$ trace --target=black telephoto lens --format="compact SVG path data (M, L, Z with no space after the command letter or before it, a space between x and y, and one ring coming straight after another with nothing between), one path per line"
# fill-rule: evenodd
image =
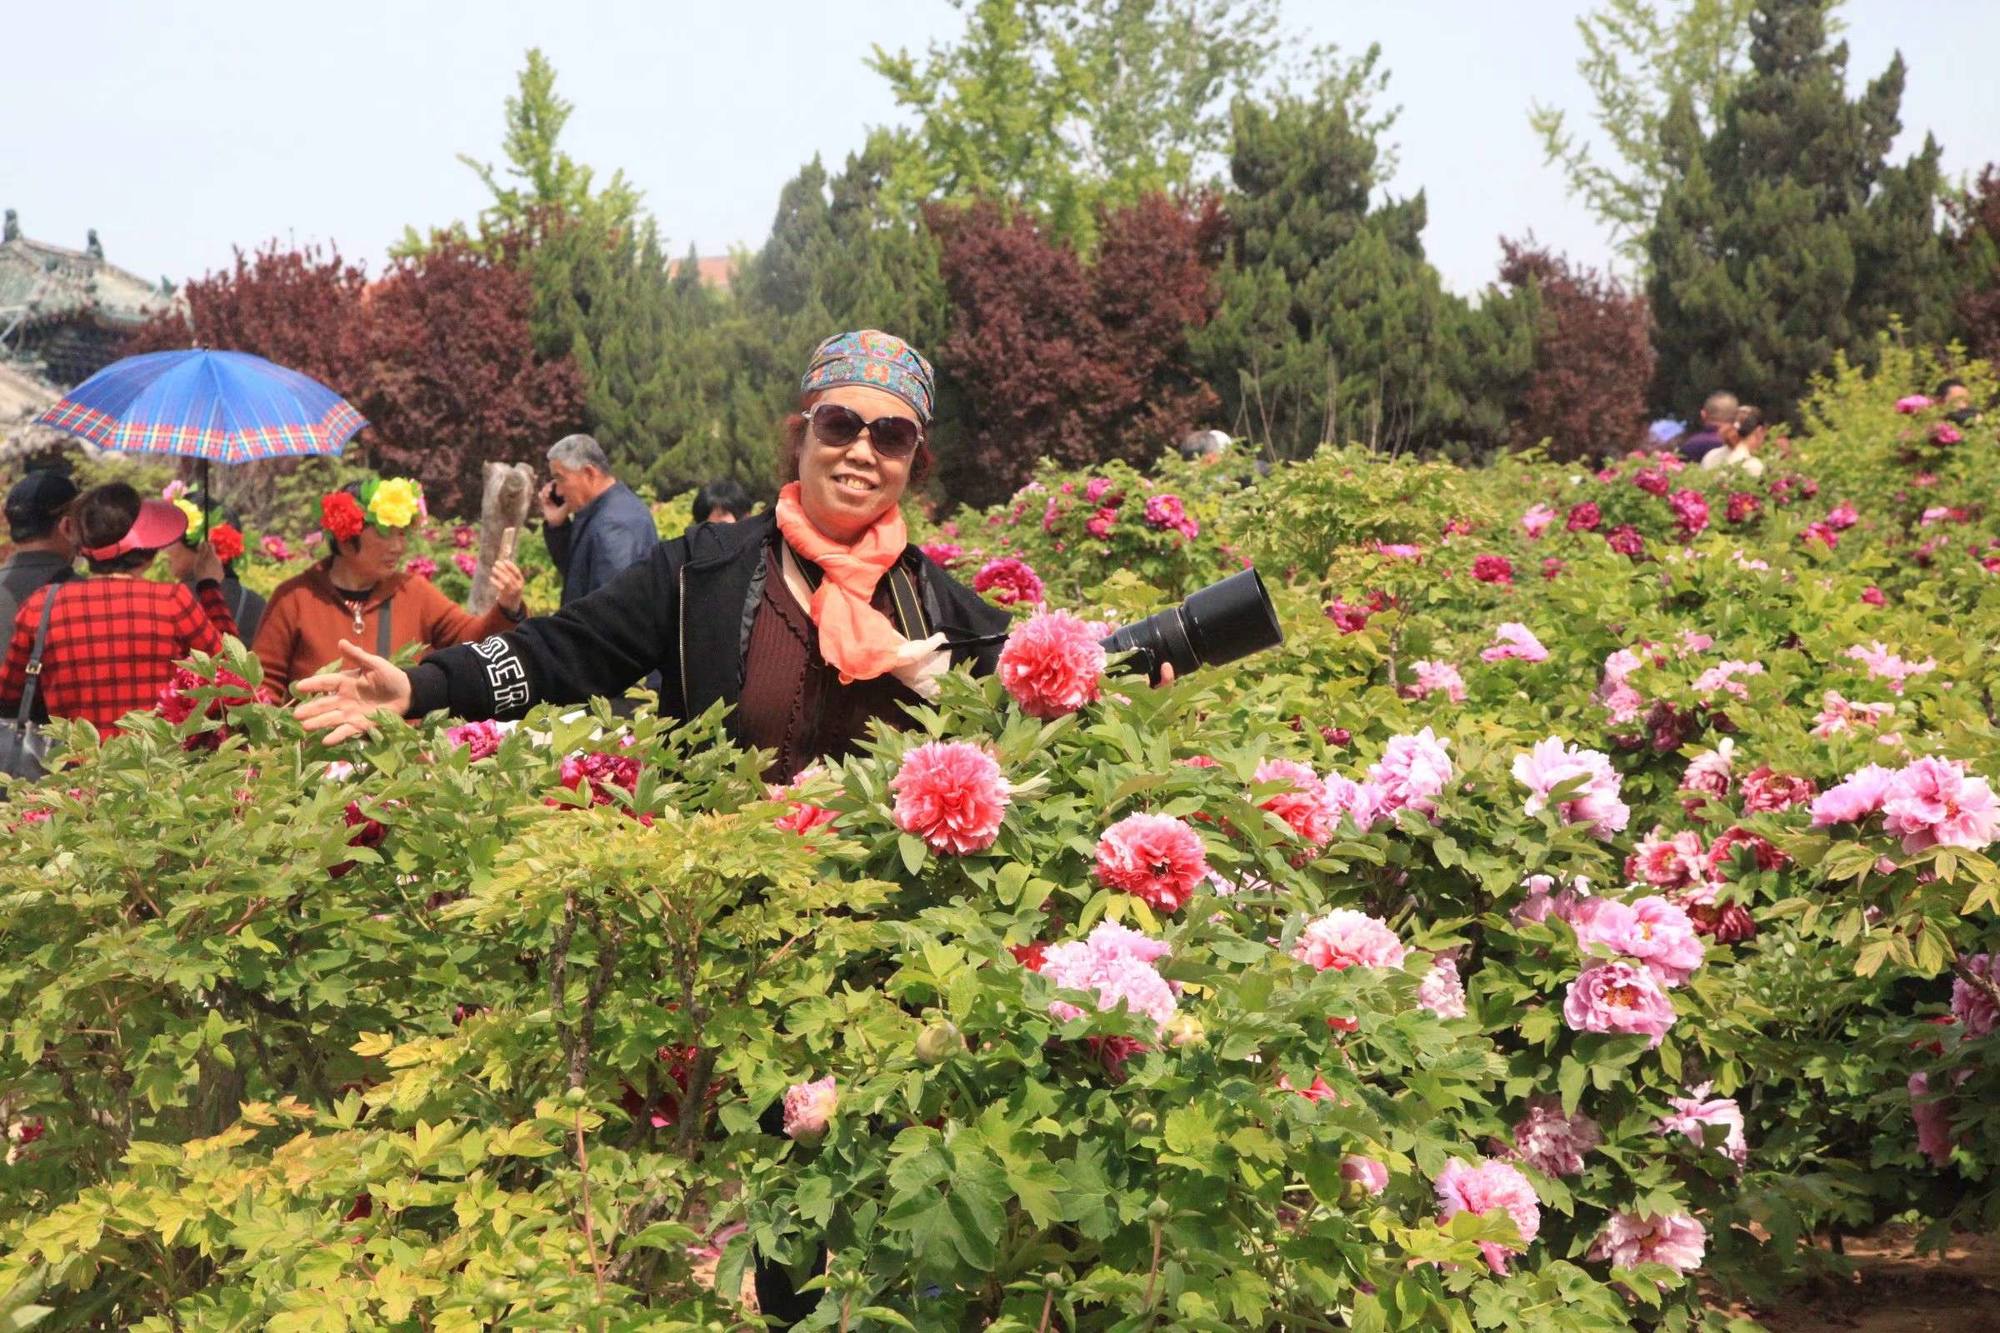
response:
M1282 643L1282 630L1267 591L1255 569L1246 569L1190 595L1184 603L1118 630L1100 642L1109 654L1132 653L1128 666L1143 670L1157 684L1163 665L1171 665L1177 678L1206 665L1220 665Z

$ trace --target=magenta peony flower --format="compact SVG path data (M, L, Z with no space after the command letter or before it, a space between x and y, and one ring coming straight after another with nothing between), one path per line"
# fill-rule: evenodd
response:
M1191 539L1199 535L1199 523L1186 513L1183 503L1178 496L1168 493L1161 493L1149 497L1144 508L1144 517L1148 525L1160 530L1174 530Z
M1672 484L1664 471L1652 467L1636 472L1632 478L1632 485L1650 494L1661 497L1666 496Z
M1828 526L1838 530L1844 530L1854 527L1859 521L1858 511L1851 502L1844 501L1828 512L1824 521Z
M1657 888L1670 889L1684 887L1704 877L1706 864L1699 834L1689 829L1669 835L1663 827L1656 825L1651 835L1639 842L1624 864L1627 879L1643 882Z
M1472 577L1477 581L1511 586L1514 572L1512 563L1504 557L1490 553L1475 557L1472 567Z
M838 1094L834 1075L816 1081L796 1083L787 1088L783 1096L783 1133L794 1140L813 1141L824 1135L838 1106Z
M1154 964L1169 951L1164 943L1112 922L1100 922L1085 940L1064 942L1046 947L1038 971L1058 987L1094 994L1099 1011L1112 1012L1122 1005L1133 1013L1147 1015L1163 1030L1176 1013L1176 999L1171 985L1159 976ZM1081 1016L1085 1011L1065 1001L1056 1000L1049 1003L1049 1013L1065 1022Z
M1690 1089L1690 1097L1669 1099L1675 1112L1657 1122L1659 1131L1664 1134L1681 1134L1699 1147L1707 1143L1707 1125L1721 1126L1727 1131L1717 1150L1741 1167L1747 1162L1748 1149L1743 1112L1734 1098L1707 1098L1712 1085L1704 1083Z
M1026 714L1047 720L1063 716L1097 700L1107 655L1089 626L1068 612L1039 613L1013 628L999 658L998 672L1005 687Z
M1900 398L1895 405L1896 412L1900 414L1911 415L1921 412L1932 406L1932 401L1929 396L1922 394L1912 394Z
M425 556L417 556L410 559L406 562L405 571L413 576L430 580L438 572L438 566L435 561Z
M1947 420L1933 425L1930 434L1930 439L1933 444L1944 446L1954 445L1962 442L1964 438L1963 434L1956 425Z
M1613 1267L1629 1269L1648 1263L1662 1265L1684 1275L1699 1268L1705 1253L1706 1232L1699 1220L1684 1212L1652 1217L1624 1212L1612 1214L1596 1239L1588 1256L1595 1261L1608 1261Z
M492 756L498 752L507 734L498 723L488 720L449 727L443 734L447 744L469 750L471 760L476 761Z
M278 562L288 562L294 558L293 553L281 537L274 535L266 535L261 542L261 548L268 557Z
M1756 496L1746 492L1732 492L1727 498L1725 512L1725 520L1732 524L1740 524L1750 521L1758 515L1760 503Z
M1607 545L1613 552L1635 558L1642 556L1645 552L1644 538L1635 527L1629 524L1623 524L1611 530L1606 536Z
M1952 1012L1962 1026L1966 1039L1978 1039L1991 1033L2000 1019L2000 1007L1987 989L1976 985L1961 976L1954 978L1951 1002ZM1961 959L1965 970L1990 983L1996 980L1991 954L1981 953Z
M1656 1047L1675 1019L1672 1002L1651 968L1616 959L1587 967L1567 988L1563 1015L1571 1028L1578 1031L1647 1035Z
M1420 659L1409 664L1416 677L1413 682L1404 686L1401 691L1404 697L1422 699L1435 692L1444 692L1452 702L1463 702L1465 698L1465 684L1457 668L1448 662Z
M1172 913L1182 907L1209 871L1202 840L1191 826L1174 817L1141 813L1127 816L1101 834L1096 850L1096 876L1102 885L1135 895L1152 906Z
M1489 1160L1473 1166L1455 1159L1447 1163L1434 1182L1440 1209L1439 1222L1446 1222L1461 1211L1483 1216L1498 1208L1510 1217L1520 1238L1519 1246L1496 1242L1481 1242L1479 1247L1495 1274L1508 1272L1508 1255L1524 1252L1539 1232L1539 1206L1533 1187L1518 1169L1505 1162Z
M478 566L478 559L470 553L460 551L453 554L453 563L460 572L468 578L476 577ZM435 573L435 564L431 571Z
M1554 509L1544 503L1537 503L1524 512L1520 520L1520 525L1529 540L1538 540L1553 522L1556 516Z
M1816 798L1811 805L1812 824L1817 827L1861 821L1882 808L1895 774L1882 766L1870 764L1851 774L1845 779Z
M1536 663L1546 661L1549 655L1547 650L1538 639L1525 625L1518 622L1504 622L1496 628L1493 645L1481 651L1481 660L1491 663L1512 659Z
M1370 613L1366 607L1348 604L1337 598L1325 608L1325 614L1344 635L1358 632L1366 627Z
M1467 997L1455 960L1449 957L1437 957L1418 987L1417 1000L1420 1007L1443 1019L1465 1018L1468 1014Z
M1705 530L1710 523L1710 511L1706 499L1700 492L1689 489L1684 489L1674 493L1669 499L1669 505L1675 515L1676 523L1684 537L1690 538Z
M1435 798L1451 781L1453 769L1447 750L1449 742L1437 737L1428 726L1417 733L1394 736L1387 742L1380 760L1368 768L1367 779L1378 794L1377 812L1388 815L1405 807L1426 815L1435 811Z
M1913 1121L1917 1132L1917 1148L1936 1168L1949 1167L1953 1149L1951 1114L1941 1095L1933 1096L1930 1091L1928 1075L1920 1071L1909 1075L1907 1085Z
M1355 1154L1344 1155L1338 1171L1344 1180L1359 1183L1369 1196L1378 1196L1384 1192L1388 1184L1389 1176L1386 1166L1374 1159Z
M1351 966L1400 968L1408 951L1391 929L1379 919L1355 910L1342 908L1333 910L1308 922L1301 931L1292 949L1292 956L1320 971L1345 969Z
M1120 502L1120 497L1113 496L1108 502L1104 499L1114 486L1113 480L1102 477L1094 477L1085 484L1084 498L1092 505L1096 505L1103 501L1113 506Z
M1893 776L1883 796L1882 808L1888 832L1902 837L1904 852L1916 852L1935 845L1979 850L1991 843L2000 827L2000 802L1984 779L1966 774L1961 763L1926 756L1915 760Z
M1829 551L1835 549L1839 542L1838 532L1824 522L1814 522L1801 529L1800 540L1805 543L1819 542Z
M1015 557L1004 557L987 562L976 574L972 584L974 591L983 594L991 592L994 601L1002 605L1021 603L1040 605L1045 599L1045 585L1029 565Z
M1558 1177L1580 1173L1584 1166L1584 1156L1602 1143L1602 1132L1597 1123L1580 1112L1572 1117L1562 1114L1560 1099L1553 1097L1538 1097L1530 1100L1527 1116L1513 1128L1513 1147L1510 1156L1547 1176Z
M458 525L453 529L452 538L454 546L459 549L469 549L474 546L476 536L475 529L468 525Z
M920 549L924 555L941 568L950 569L964 556L963 546L950 542L935 542L923 544Z
M1512 768L1513 777L1531 791L1523 810L1531 818L1547 807L1550 793L1562 783L1579 778L1585 779L1581 789L1557 806L1558 817L1565 823L1589 823L1596 837L1606 840L1626 827L1631 810L1620 798L1621 782L1605 754L1566 745L1559 737L1552 736L1536 744L1530 752L1515 756Z
M889 786L896 794L893 816L898 827L921 838L934 850L962 855L985 850L995 842L1012 792L992 755L974 743L932 741L917 746L906 754Z
M1085 523L1087 534L1100 540L1108 538L1115 525L1117 517L1117 510L1110 507L1103 507L1096 510L1092 516Z
M1596 531L1601 523L1601 511L1596 503L1586 501L1573 506L1566 515L1566 529L1572 531Z

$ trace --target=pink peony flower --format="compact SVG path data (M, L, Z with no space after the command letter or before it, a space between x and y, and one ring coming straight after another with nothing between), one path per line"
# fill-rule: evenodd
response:
M1596 503L1586 501L1573 506L1566 515L1566 529L1572 531L1596 531L1601 523L1601 511Z
M1299 1088L1290 1081L1289 1077L1281 1073L1277 1081L1277 1088L1281 1091L1293 1092L1310 1103L1315 1103L1337 1099L1338 1095L1336 1090L1324 1080L1323 1075L1315 1071L1314 1077L1310 1085L1304 1088ZM1346 1173L1344 1160L1341 1172L1345 1178Z
M787 1088L783 1096L783 1133L794 1140L814 1141L824 1134L839 1103L835 1078L830 1075L817 1081L796 1083Z
M475 577L478 569L478 560L468 552L457 552L452 556L455 567L464 575L469 578ZM436 571L434 565L432 573Z
M476 761L492 756L500 750L506 734L497 723L487 720L447 728L443 737L448 745L467 749L471 760Z
M1834 529L1844 531L1857 525L1859 521L1858 511L1851 502L1844 501L1828 512L1824 522Z
M1168 493L1161 493L1149 497L1144 508L1144 517L1149 526L1162 530L1174 530L1191 539L1199 535L1199 523L1186 513L1183 503L1178 496Z
M1930 431L1930 439L1933 444L1944 446L1954 445L1963 442L1964 436L1955 424L1947 421L1935 424Z
M1264 760L1253 773L1253 783L1288 782L1291 789L1268 797L1259 803L1259 808L1274 813L1305 841L1316 847L1326 845L1336 831L1342 808L1325 782L1307 766L1290 760Z
M1953 1150L1951 1114L1941 1095L1933 1096L1930 1091L1928 1074L1920 1071L1909 1075L1907 1085L1913 1121L1917 1132L1917 1148L1935 1167L1942 1168L1949 1166Z
M1618 959L1588 966L1567 988L1563 1015L1571 1028L1578 1031L1646 1035L1656 1047L1675 1019L1671 1000L1651 969Z
M1790 858L1766 839L1741 827L1733 827L1720 834L1710 846L1707 857L1708 877L1720 881L1729 879L1735 863L1735 848L1750 847L1757 870L1778 870L1789 863Z
M1400 968L1408 951L1391 929L1379 919L1355 910L1342 908L1333 910L1306 923L1292 949L1292 956L1318 970L1344 970L1351 966Z
M1386 743L1381 759L1367 770L1367 778L1378 795L1377 808L1380 813L1390 813L1405 807L1427 815L1435 810L1435 798L1451 781L1453 770L1447 750L1449 742L1435 736L1431 728L1427 727L1414 735L1406 734L1393 737Z
M1983 778L1967 775L1959 762L1927 757L1915 760L1893 776L1883 794L1881 806L1889 833L1901 836L1906 854L1937 845L1978 850L1991 843L2000 827L2000 801Z
M1671 889L1684 887L1704 877L1705 861L1700 835L1690 829L1668 835L1664 827L1656 825L1651 835L1640 841L1624 864L1627 879L1643 882L1656 888Z
M1609 898L1589 898L1578 906L1571 919L1580 946L1587 950L1596 945L1646 964L1665 987L1680 986L1703 962L1704 950L1686 911L1665 897L1648 896L1628 905Z
M469 549L474 546L476 537L475 529L468 525L458 525L453 530L452 539L454 546L459 549Z
M1838 691L1828 690L1823 693L1823 704L1812 733L1816 737L1827 738L1860 727L1879 728L1886 719L1894 714L1896 705L1885 703L1861 703L1847 700Z
M1416 680L1402 688L1401 692L1405 697L1421 699L1435 692L1443 691L1452 702L1463 702L1465 698L1465 684L1458 669L1449 662L1421 659L1410 664Z
M1900 414L1911 415L1921 412L1932 406L1932 401L1929 396L1922 394L1912 394L1900 398L1895 405L1896 412Z
M1517 926L1544 922L1552 915L1567 922L1588 895L1588 881L1579 876L1570 887L1556 893L1554 878L1543 874L1527 876L1521 884L1528 890L1527 896L1510 912L1510 920Z
M1659 1264L1684 1275L1699 1268L1705 1255L1706 1232L1701 1223L1686 1212L1655 1216L1624 1212L1611 1215L1593 1244L1589 1258L1608 1262L1615 1268L1631 1269L1643 1264Z
M1684 489L1674 493L1669 499L1669 505L1675 516L1676 523L1684 537L1693 537L1707 528L1710 521L1710 511L1706 499L1699 491Z
M1418 560L1422 555L1422 546L1406 543L1394 544L1377 542L1376 551L1382 556L1393 559Z
M1886 768L1870 764L1851 774L1845 779L1816 798L1811 805L1812 824L1817 827L1861 821L1882 808L1895 774Z
M1039 613L1013 628L999 657L998 672L1005 687L1026 714L1047 720L1063 716L1097 700L1107 655L1089 626L1068 612Z
M1505 1212L1514 1224L1521 1244L1511 1245L1495 1242L1481 1242L1479 1247L1494 1274L1506 1274L1509 1255L1523 1252L1539 1233L1539 1205L1532 1186L1516 1167L1501 1161L1489 1160L1473 1166L1455 1159L1447 1163L1434 1182L1440 1209L1439 1222L1446 1222L1461 1211L1483 1216L1497 1209Z
M405 565L405 572L413 576L426 579L432 578L438 572L438 566L435 561L425 556L416 556L407 561Z
M1374 1159L1355 1154L1349 1154L1343 1157L1338 1171L1344 1180L1359 1183L1370 1197L1381 1195L1387 1187L1389 1176L1386 1166Z
M1086 520L1085 529L1090 536L1101 540L1108 538L1115 525L1117 517L1117 510L1110 507L1103 507L1096 510L1090 518Z
M1513 1128L1513 1147L1510 1155L1546 1176L1557 1177L1581 1173L1585 1155L1602 1144L1602 1132L1597 1122L1580 1113L1569 1117L1562 1113L1560 1100L1553 1097L1538 1097L1530 1101L1527 1116Z
M1666 496L1672 484L1664 471L1653 468L1645 468L1635 473L1632 478L1632 485L1652 495L1662 497Z
M1926 659L1921 662L1911 662L1890 651L1879 641L1871 641L1869 645L1851 644L1846 653L1847 657L1862 663L1871 676L1888 681L1890 690L1898 694L1903 693L1905 681L1913 677L1930 673L1936 669L1935 659Z
M1337 598L1325 608L1325 614L1342 634L1357 633L1366 627L1370 611L1364 606L1351 605Z
M1810 802L1816 795L1815 785L1806 777L1774 773L1768 765L1761 765L1744 778L1742 784L1743 808L1748 813L1780 811Z
M1530 540L1539 540L1548 527L1552 524L1556 516L1555 510L1546 504L1538 503L1524 512L1520 520L1520 526Z
M628 755L598 752L589 752L570 756L563 761L559 775L563 787L589 795L589 805L598 806L613 804L616 800L611 793L614 788L621 789L628 794L634 793L641 770L639 759ZM650 822L650 817L642 817L642 822Z
M933 850L963 855L985 850L995 842L1012 792L992 754L970 742L932 742L923 743L906 754L889 786L895 793L894 818L898 828L921 837Z
M1465 1018L1468 1014L1467 997L1455 960L1448 957L1438 957L1419 985L1417 999L1420 1007L1443 1019Z
M1182 907L1209 870L1201 837L1184 821L1168 816L1140 813L1122 819L1102 834L1096 848L1096 876L1103 886L1133 894L1154 907L1170 912Z
M1164 943L1112 922L1100 922L1085 939L1048 946L1043 952L1039 972L1058 987L1094 994L1099 1011L1112 1012L1122 1005L1134 1013L1149 1016L1161 1030L1176 1015L1176 1001L1172 986L1159 976L1154 964L1169 951ZM1049 1003L1049 1012L1063 1022L1082 1016L1084 1011L1066 1001L1056 1000Z
M1549 655L1547 650L1526 626L1518 622L1504 622L1496 628L1493 645L1481 651L1480 658L1489 663L1512 659L1536 663L1546 661Z
M1747 492L1732 492L1726 499L1725 520L1732 524L1742 524L1754 519L1759 513L1760 503L1757 497Z
M920 548L923 554L940 567L946 569L952 568L964 555L964 547L952 542L924 543Z
M265 535L260 543L262 549L269 558L281 562L288 562L294 558L293 553L281 537L274 535Z
M1029 565L1015 557L1004 557L987 562L976 574L972 584L974 591L983 594L991 592L993 600L1002 605L1021 603L1040 605L1045 599L1045 585Z
M2000 1018L2000 1009L1989 991L1961 976L1954 978L1951 1002L1952 1012L1962 1026L1967 1039L1981 1038L1992 1032ZM1990 983L2000 979L1995 975L1992 955L1981 953L1961 959L1962 966L1975 977Z
M1735 1098L1707 1098L1712 1085L1705 1083L1690 1089L1690 1097L1668 1099L1675 1112L1657 1122L1659 1131L1664 1134L1680 1134L1699 1147L1707 1143L1707 1126L1722 1126L1726 1135L1716 1149L1740 1167L1747 1162L1748 1149L1743 1112Z
M1476 581L1505 585L1512 585L1514 570L1510 561L1500 555L1484 554L1473 559L1472 576Z
M1645 543L1643 537L1634 526L1627 524L1616 526L1606 537L1607 546L1614 552L1635 559L1645 554Z
M1748 699L1748 688L1733 677L1762 675L1765 669L1761 663L1727 660L1705 671L1693 684L1693 690L1704 695L1712 695L1719 692L1729 694L1739 699Z
M1631 810L1620 798L1621 782L1605 754L1566 745L1559 737L1552 736L1536 744L1530 752L1515 756L1512 768L1513 777L1530 791L1523 813L1532 818L1549 805L1549 796L1559 785L1581 779L1583 784L1555 807L1563 823L1589 823L1596 837L1606 840L1627 826Z
M1704 751L1690 761L1681 781L1681 790L1706 794L1719 798L1726 797L1731 790L1734 741L1730 738L1724 738L1713 751Z

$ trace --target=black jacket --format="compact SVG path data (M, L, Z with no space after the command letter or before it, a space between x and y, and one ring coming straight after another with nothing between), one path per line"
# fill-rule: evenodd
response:
M595 696L616 697L653 671L660 673L660 714L693 719L718 701L734 706L741 694L748 630L761 590L765 551L775 537L775 517L768 512L740 523L700 525L656 547L649 557L591 596L501 635L434 653L410 670L413 717L441 709L468 720L515 717L538 703L578 703ZM952 644L953 665L971 661L975 675L993 671L1011 617L951 578L912 543L900 559L918 589L927 626L913 627L944 633Z

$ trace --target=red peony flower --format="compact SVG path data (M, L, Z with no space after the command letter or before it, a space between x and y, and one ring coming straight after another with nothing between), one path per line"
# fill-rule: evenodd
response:
M1669 491L1671 484L1665 472L1648 468L1640 471L1633 476L1632 481L1634 485L1652 495L1664 497Z
M1012 630L998 660L998 672L1005 688L1027 714L1046 720L1065 716L1098 699L1107 654L1085 622L1063 611L1037 614Z
M1725 513L1726 520L1732 524L1741 524L1756 518L1761 507L1760 502L1756 496L1747 492L1733 492L1728 496Z
M1135 895L1152 906L1171 912L1183 906L1209 870L1201 838L1190 826L1177 818L1142 813L1131 815L1106 830L1096 846L1096 875L1102 885Z
M348 827L358 830L349 838L347 846L357 848L377 848L386 838L386 827L380 822L364 814L358 802L349 802L344 809L344 819ZM338 879L349 873L359 862L347 861L331 866L328 873L331 878Z
M1024 945L1007 946L1010 953L1027 970L1040 973L1044 965L1047 946L1043 941L1034 941Z
M226 565L241 557L245 548L244 537L240 530L227 522L215 526L210 533L210 540L218 559Z
M1501 555L1484 554L1475 558L1472 567L1472 575L1475 580L1483 582L1506 585L1512 585L1514 571L1511 562Z
M1624 524L1615 528L1606 535L1607 546L1613 551L1635 559L1645 553L1644 537L1631 524Z
M1601 523L1601 513L1597 503L1585 501L1574 506L1568 512L1566 526L1569 531L1596 531Z
M1015 557L1004 557L989 562L978 571L972 583L974 591L983 594L991 592L994 601L1002 605L1025 603L1039 605L1045 599L1045 589L1042 580L1027 563Z
M338 540L350 540L358 537L366 524L366 517L359 503L354 496L345 491L336 491L324 497L322 503L322 528Z
M1732 827L1718 836L1709 848L1706 865L1709 878L1725 881L1736 863L1736 850L1741 847L1751 848L1757 869L1767 871L1781 869L1790 863L1790 858L1766 839L1742 827Z
M1778 811L1809 802L1818 794L1816 788L1809 778L1776 773L1767 765L1762 765L1745 777L1741 786L1745 811L1750 813Z

